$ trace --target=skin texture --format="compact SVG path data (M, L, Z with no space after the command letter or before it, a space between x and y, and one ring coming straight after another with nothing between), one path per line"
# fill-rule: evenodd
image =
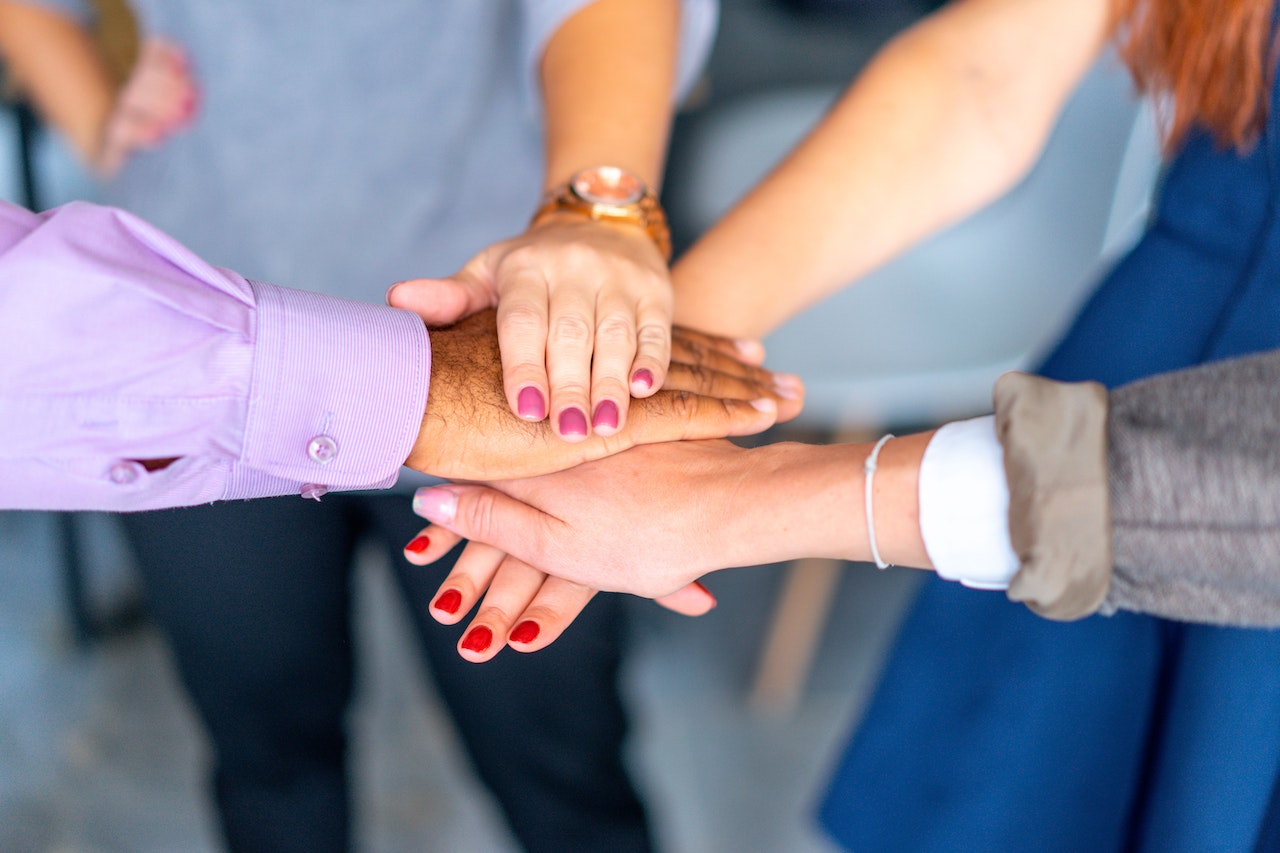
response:
M520 651L533 651L552 643L599 588L657 598L676 610L697 615L699 589L690 585L706 573L730 567L782 561L808 555L867 561L869 550L865 519L862 465L872 446L868 444L821 446L786 443L745 450L726 441L692 441L643 446L553 475L481 486L455 485L419 490L414 510L437 524L422 531L429 544L405 558L423 566L440 557L464 537L472 540L441 589L441 595L456 593L461 606L449 611L433 606L431 615L443 622L454 623L484 596L472 627L484 627ZM881 451L873 487L877 538L881 553L894 564L927 568L931 566L919 532L918 465L932 432L891 440ZM498 653L496 645L481 653L460 644L460 654L477 663ZM528 642L529 633L528 622L539 628ZM813 523L814 518L831 518L833 523Z
M484 249L450 279L423 279L399 283L388 292L388 304L421 314L429 323L444 323L496 306L507 408L529 421L543 418L521 410L520 393L531 388L538 394L553 430L567 441L581 441L585 436L567 434L560 428L563 412L576 408L596 435L611 435L626 426L630 397L648 397L664 382L672 346L670 322L673 309L668 267L648 234L637 227L594 222L570 213L544 217L526 233ZM617 412L616 423L602 416L610 403ZM648 383L632 382L630 378L643 372L653 379Z
M420 471L449 479L490 480L532 476L557 471L646 443L752 434L800 413L803 389L795 377L778 376L739 360L740 351L734 342L682 330L677 334L676 357L665 389L639 402L624 428L610 436L596 435L575 444L559 441L547 421L527 422L512 416L505 401L495 325L496 311L487 310L431 334L432 362L430 390L419 437L406 465Z
M813 302L848 285L925 237L981 207L1017 183L1036 161L1062 107L1105 43L1109 0L954 0L889 43L794 151L681 258L673 270L676 322L728 336L758 338ZM617 588L621 578L649 595L675 581L660 565L601 564L587 537L603 539L596 548L627 541L625 524L636 525L685 500L688 513L714 507L740 483L706 480L694 470L667 470L669 492L644 492L653 503L635 502L637 480L597 490L628 495L630 517L566 534L544 516L524 516L523 538L515 533L520 513L494 491L459 493L460 516L473 522L454 529L568 578L567 582ZM768 562L776 540L829 542L859 516L808 503L799 479L779 479L758 497L761 504L786 513L785 529L772 514L744 527L727 527L736 519L716 515L704 527L716 531L721 565L747 558L733 549L745 546L751 564ZM664 555L698 553L698 530L632 545ZM890 554L895 534L877 531L883 554L893 562L926 566L920 553ZM583 561L611 567L605 576L583 576L581 561L547 558L556 547L575 552ZM466 502L479 496L486 513L504 505L504 525L483 524ZM561 522L566 509L542 493L528 496ZM905 525L907 542L912 541L910 512L896 519L877 502L877 518ZM860 467L836 464L831 471L860 484ZM885 449L889 459L911 443L893 440ZM557 480L566 490L583 486L570 475ZM805 547L788 556L807 556L832 552ZM641 583L635 573L655 572L655 584ZM876 492L887 482L882 457ZM865 453L866 448L851 444L843 452ZM487 584L484 568L472 585ZM806 515L795 517L794 507L809 507ZM620 548L617 555L627 561L633 553Z

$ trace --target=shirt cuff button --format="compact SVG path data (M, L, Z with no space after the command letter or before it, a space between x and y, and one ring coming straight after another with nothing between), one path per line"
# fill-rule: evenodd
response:
M114 483L118 485L128 485L137 481L142 471L142 466L135 462L122 461L116 463L111 466L108 472L108 478Z
M302 498L313 500L319 502L322 496L329 491L324 485L309 483L303 486L300 493Z
M326 464L332 461L338 455L338 444L332 437L325 435L319 435L311 439L307 446L307 455L315 462L319 464Z

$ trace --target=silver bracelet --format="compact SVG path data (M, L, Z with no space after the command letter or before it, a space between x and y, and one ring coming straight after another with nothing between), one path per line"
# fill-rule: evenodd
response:
M882 570L887 568L891 565L883 560L878 550L875 530L872 500L874 475L877 469L877 460L882 447L891 439L895 437L891 434L885 434L876 443L864 462L865 482L865 508L870 552L876 566Z

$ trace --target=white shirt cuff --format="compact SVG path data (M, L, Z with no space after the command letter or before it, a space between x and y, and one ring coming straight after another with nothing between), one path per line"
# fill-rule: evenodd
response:
M922 461L919 480L920 526L925 547L938 575L976 589L1005 589L1021 566L1010 542L1008 527L1009 494L1003 463L1003 451L997 439L993 415L943 425L929 443Z

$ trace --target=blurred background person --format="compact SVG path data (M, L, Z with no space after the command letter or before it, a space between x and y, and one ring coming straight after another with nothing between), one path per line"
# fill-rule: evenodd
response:
M705 55L716 16L711 0L615 0L539 3L134 3L142 39L138 62L118 98L82 29L88 10L62 1L0 3L0 40L10 69L39 109L105 179L101 197L160 226L209 260L257 279L380 303L388 283L410 276L451 272L487 245L523 233L544 194L587 166L620 165L657 190L675 91L687 88ZM345 720L354 685L350 592L352 556L358 542L372 535L398 555L404 536L416 526L401 497L331 494L319 502L288 499L131 516L124 522L141 570L150 611L172 642L181 675L214 744L212 786L225 842L236 850L340 850L351 844ZM454 652L458 639L425 618L432 584L417 572L396 571L425 656L479 775L495 794L516 836L528 850L643 850L651 845L643 807L621 761L626 718L616 683L624 621L611 597L600 597L574 655L509 656L499 668L470 668ZM595 223L564 211L540 220L525 243L563 244L565 232L596 249L604 268L663 263L654 239L642 229ZM563 435L565 405L552 393L540 410ZM612 428L625 416L625 400L615 400ZM600 428L599 409L575 403Z

